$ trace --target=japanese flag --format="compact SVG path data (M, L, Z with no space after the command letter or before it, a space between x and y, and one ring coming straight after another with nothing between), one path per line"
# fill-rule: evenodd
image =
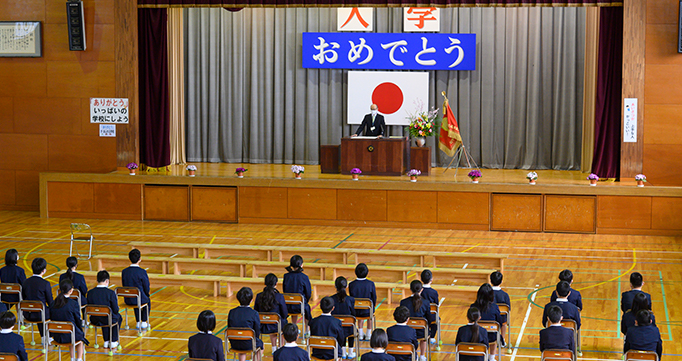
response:
M379 113L383 114L387 125L409 125L410 121L406 118L411 114L414 114L418 110L416 104L423 103L424 107L423 111L428 111L428 93L429 77L427 72L382 72L360 71L348 71L347 112L348 116L347 124L360 124L365 114L369 113L371 104L377 104Z

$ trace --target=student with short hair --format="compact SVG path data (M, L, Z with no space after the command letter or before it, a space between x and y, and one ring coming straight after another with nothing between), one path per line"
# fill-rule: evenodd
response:
M479 325L478 322L481 318L481 314L478 308L471 306L467 312L467 316L468 324L459 328L455 340L456 345L463 342L468 343L472 343L483 344L489 347L489 340L487 330ZM485 361L483 356L476 356L460 355L459 357L460 361Z
M24 341L21 335L13 333L13 329L16 324L16 316L11 312L7 311L0 314L0 353L7 353L17 355L19 361L28 361L28 356L25 347Z
M638 272L633 272L630 276L630 284L631 290L622 293L621 304L621 308L622 312L626 312L632 308L634 298L637 294L641 294L645 295L648 303L648 307L647 309L651 310L652 306L651 300L651 296L649 294L642 291L642 288L644 284L643 280L643 276Z
M342 355L341 346L344 342L345 337L345 333L342 326L342 322L332 316L332 312L334 309L334 302L332 297L324 297L320 302L320 307L322 311L321 315L311 320L309 324L311 336L315 336L332 337L336 339L339 347L336 357L341 358ZM312 356L319 359L330 360L335 359L335 356L332 351L328 350L318 349L313 348L312 352Z
M8 249L5 254L5 266L0 269L0 282L5 283L13 283L22 285L26 279L25 273L23 269L17 265L19 258L18 251L15 249ZM19 302L19 294L2 294L1 298L2 302ZM11 309L11 305L7 304L7 309Z
M372 334L370 341L371 352L366 353L361 356L361 361L396 361L395 357L386 353L386 349L388 346L388 338L386 333L382 328L377 328Z
M228 327L233 328L237 327L253 329L256 340L256 347L261 350L255 353L255 361L262 360L263 343L260 337L260 319L258 313L249 306L253 298L253 291L248 287L242 287L237 293L237 299L241 305L229 311L228 316ZM249 340L230 340L231 348L237 350L252 350L252 342ZM239 361L245 361L246 354L239 354Z
M215 361L225 361L223 344L222 340L218 337L212 334L212 333L216 326L216 318L214 313L209 310L204 310L198 316L196 324L199 332L188 339L188 346L189 358L208 359Z
M621 322L621 332L625 335L627 334L627 330L632 327L635 327L636 323L636 317L637 313L641 310L647 310L651 311L649 301L646 296L643 292L642 292L635 295L632 305L631 309L627 312L623 314ZM653 311L651 314L652 324L656 326L655 317Z
M37 301L41 301L45 307L45 320L49 320L51 318L50 305L53 301L52 288L49 282L42 278L46 271L47 263L45 259L39 257L34 259L31 264L33 275L26 280L22 287L22 294L23 300ZM41 319L40 313L36 312L24 312L23 315L26 320L33 321L40 321ZM41 338L43 335L43 324L41 323L37 325Z
M429 304L439 304L439 296L437 291L432 288L433 276L432 271L426 269L421 272L420 277L423 284L423 289L421 295ZM435 345L436 341L435 337L438 330L436 323L430 325L429 329L430 333L430 343Z
M580 292L571 288L570 287L570 292L569 297L567 301L577 306L579 310L583 310L582 298ZM568 268L560 272L559 277L560 282L563 281L567 282L570 286L573 282L573 274ZM553 302L558 298L556 291L553 291L550 301Z
M501 272L495 271L490 275L490 279L494 294L495 303L500 304L506 304L511 311L511 304L509 295L501 288L501 284L503 280L503 276ZM507 315L501 315L503 324L501 326L501 335L507 335ZM502 347L507 346L502 337Z
M278 280L277 276L270 272L265 278L264 281L265 286L262 292L257 294L254 305L254 310L258 312L273 312L278 314L280 318L280 325L282 326L287 324L288 312L285 300L282 294L278 291L276 287ZM277 350L277 334L278 326L275 324L261 324L260 329L261 333L265 334L269 334L273 353Z
M572 292L569 283L565 281L562 281L557 284L555 292L557 293L558 297L555 301L548 303L543 311L542 324L546 325L548 320L548 316L547 312L548 308L555 305L561 308L563 312L563 319L570 319L576 322L577 329L579 330L581 326L581 322L580 311L577 306L576 306L568 300L571 292Z
M346 315L355 316L356 312L354 307L355 299L346 293L348 283L345 277L341 276L336 278L335 285L337 293L332 296L334 303L334 308L331 315ZM344 333L344 342L339 345L342 349L342 357L352 359L356 357L356 354L354 348L354 337L348 337L353 335L353 327L343 327ZM347 343L347 351L345 347Z
M469 307L474 307L480 311L481 320L491 321L495 321L502 325L502 319L499 308L495 302L494 294L492 286L487 283L482 284L479 288L476 301ZM487 333L490 350L489 355L489 360L494 361L494 356L497 350L497 343L496 345L497 338L494 333ZM499 336L502 340L502 335Z
M420 317L426 319L428 324L430 324L436 319L430 312L430 305L425 299L420 296L423 291L423 286L420 280L413 280L410 284L411 296L400 301L400 306L406 307L410 313L410 317ZM426 341L420 341L420 361L426 361ZM419 329L415 331L418 339L425 339L426 337L424 330Z
M545 309L550 323L550 326L540 331L540 339L539 344L541 352L548 349L571 350L575 356L576 352L574 334L572 330L561 326L561 322L563 318L563 311L559 306L553 305Z
M308 303L311 297L311 286L310 281L307 275L303 273L303 258L299 255L295 255L290 258L290 265L286 268L287 272L283 277L283 292L286 293L300 294L303 296L305 315L305 323L308 324L312 318L310 307ZM298 314L300 314L301 310L299 305L287 305L287 309L292 318L292 323L298 324Z
M658 327L652 324L652 315L651 311L645 310L640 310L636 316L636 326L628 329L625 340L624 348L624 352L631 350L652 351L657 352L660 361L662 355L662 341Z
M75 342L83 341L75 347L75 353L77 356L77 361L82 361L84 349L85 345L90 345L85 336L82 324L81 313L77 301L70 298L73 288L73 284L68 278L59 283L59 294L50 305L51 313L51 321L69 322L73 324L74 330ZM57 343L71 343L71 337L69 334L53 333L51 335Z
M94 305L109 306L112 315L111 320L113 327L111 331L109 327L103 327L102 332L104 343L104 348L111 348L112 350L118 347L119 333L122 317L119 312L119 303L115 291L109 289L110 279L110 274L105 270L97 272L97 286L87 292L87 304ZM107 317L101 316L91 316L90 321L93 325L100 326L107 325L109 321Z
M282 331L286 344L273 353L273 361L309 361L309 357L308 353L297 345L296 341L298 338L299 332L298 328L295 324L289 323L284 325Z
M134 308L135 317L137 324L137 328L140 330L148 328L148 317L151 311L150 290L150 283L147 271L140 267L141 257L141 253L137 248L130 251L128 256L131 263L131 265L123 270L121 274L122 280L122 285L125 287L136 287L140 290L141 300L141 304L148 304L141 316L138 308ZM136 305L137 303L136 299L132 297L125 297L124 302L128 305Z
M87 304L86 296L88 291L86 283L84 276L80 274L75 272L78 265L78 258L71 256L66 259L66 263L67 271L61 275L60 274L59 282L63 281L64 279L68 279L72 281L74 289L77 289L80 293L80 297L81 305L83 306Z
M377 307L377 301L376 288L374 282L367 279L369 270L365 263L359 263L355 269L356 280L350 282L348 289L351 296L355 298L360 298L371 299L373 307ZM370 340L373 325L371 318L367 322L367 331L365 336L363 328L364 324L364 320L358 320L358 324L359 340ZM364 309L356 310L356 317L370 317L370 310Z
M408 320L411 312L404 306L399 306L394 310L393 315L396 324L387 328L386 332L388 337L389 342L405 342L413 344L415 351L418 349L419 343L417 339L416 330L407 325ZM412 361L411 356L407 355L393 355L397 361Z

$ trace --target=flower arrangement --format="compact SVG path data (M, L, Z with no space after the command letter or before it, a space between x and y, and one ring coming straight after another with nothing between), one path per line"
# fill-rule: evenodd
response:
M246 172L247 171L249 170L247 169L242 167L238 167L237 169L236 167L235 174L240 175L244 175L242 174Z
M476 169L474 169L468 173L468 177L475 181L478 178L482 177L480 170Z
M301 178L300 174L303 173L304 173L305 168L303 166L293 165L292 165L291 169L292 171L295 175L297 179L299 179Z
M420 100L415 101L416 110L415 113L407 113L410 115L406 118L410 120L409 133L411 137L423 137L432 136L436 127L435 124L435 120L438 115L439 109L432 107L430 111L427 112L423 111L424 103Z
M532 181L537 180L538 178L538 176L536 172L529 172L526 178Z
M353 174L360 174L363 172L358 168L354 168L352 169L351 169L350 173Z
M638 188L639 187L644 187L644 182L646 182L646 176L643 174L639 174L635 176L635 180L636 180Z
M130 170L138 169L138 164L134 162L130 162L132 163L128 163L126 167L127 168Z
M196 171L197 169L198 168L194 165L187 165L186 170L191 171Z
M421 175L421 171L416 169L410 169L412 170L408 171L407 175L411 177L416 177L420 175Z
M599 180L599 176L597 174L593 173L592 173L588 175L587 179L591 181L593 180L597 181Z

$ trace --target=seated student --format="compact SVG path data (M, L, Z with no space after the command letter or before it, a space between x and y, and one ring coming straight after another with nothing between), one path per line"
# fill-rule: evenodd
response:
M273 361L309 361L309 357L308 353L297 345L296 341L299 334L298 328L295 324L289 323L284 325L282 331L286 344L273 353Z
M421 272L420 278L423 284L423 289L421 295L429 304L439 304L439 296L437 291L431 287L433 276L431 270L426 269ZM435 323L429 326L430 336L430 343L435 345L436 341L435 337L437 332L437 324Z
M386 349L388 346L388 338L386 332L382 329L378 328L372 333L370 341L371 352L366 353L361 356L361 361L394 361L396 360L393 355L386 354Z
M85 336L82 326L81 311L76 300L69 298L73 290L73 283L67 279L60 282L59 287L59 293L50 306L51 312L51 321L71 322L74 326L75 336L75 342L83 341L76 346L75 354L77 355L77 361L82 361L84 349L84 346L89 344ZM57 343L71 343L71 337L69 334L53 333L51 335Z
M282 294L280 294L276 287L278 280L277 276L270 272L264 279L265 286L262 292L257 294L253 309L258 312L273 312L278 314L280 318L280 325L283 326L287 324L288 312L285 300ZM273 352L277 351L277 332L278 328L276 324L261 324L260 332L264 334L269 334Z
M636 326L629 328L625 339L624 352L631 350L650 351L654 351L657 353L660 361L662 354L662 341L659 330L656 326L652 324L651 311L645 310L640 310L636 316Z
M214 335L212 333L216 326L216 318L214 313L209 310L204 310L198 316L196 325L200 332L190 337L188 341L189 358L208 359L215 361L225 361L223 344L222 340Z
M642 291L643 284L644 284L642 275L638 272L633 272L630 277L630 282L631 290L622 293L621 304L621 308L622 312L626 312L632 308L633 300L637 294L641 294L645 295L648 303L648 307L647 309L651 310L652 305L651 301L651 297L649 294Z
M370 299L375 308L377 304L376 288L374 282L366 279L368 272L368 268L365 263L361 263L356 266L355 270L356 280L350 282L348 289L351 296L355 298L361 298ZM358 324L359 340L370 340L372 328L372 320L370 319L367 323L367 331L366 336L363 329L365 320L358 320ZM364 309L360 309L356 310L356 317L370 317L370 310Z
M621 332L625 335L627 334L627 330L631 327L634 327L636 324L636 317L637 313L641 310L650 310L650 306L649 301L646 297L644 293L638 293L635 297L633 301L631 309L627 312L623 314L621 322ZM656 325L655 317L652 311L651 316L653 325Z
M495 303L500 304L505 304L511 309L510 297L505 291L501 289L501 285L503 278L502 272L496 271L490 275L490 279L494 294L495 299ZM507 325L507 314L501 315L503 323L501 326L501 335L506 335ZM505 343L503 342L503 347L505 347Z
M0 303L0 314L1 314L8 311L8 310L7 306L3 303Z
M389 342L403 342L412 343L416 352L419 343L417 339L416 330L407 325L407 322L411 312L404 306L398 306L393 313L394 320L396 321L396 325L388 327L386 331ZM411 357L408 355L394 355L397 361L411 361Z
M311 320L309 325L311 336L317 336L332 337L336 339L339 347L337 358L341 358L342 354L340 349L344 342L345 336L341 321L333 317L331 314L334 308L334 300L330 297L324 297L319 304L322 311L321 315ZM332 351L312 348L312 356L319 359L332 360L335 358Z
M150 284L147 272L140 267L141 257L141 253L137 248L130 251L128 256L131 263L132 264L121 272L122 284L125 287L136 287L140 290L141 300L141 304L147 304L140 317L140 310L135 307L134 311L138 329L144 329L148 328L148 316L151 311L150 292ZM136 305L137 303L136 299L132 297L125 297L124 302L128 305Z
M576 355L574 332L570 329L562 327L561 323L563 312L559 306L554 305L547 308L547 313L549 321L552 325L540 331L540 339L539 343L541 352L547 349L570 350Z
M308 303L311 297L311 285L308 276L303 273L303 258L299 255L295 255L290 258L290 266L286 267L287 272L283 277L283 293L303 294L305 311L305 319L306 325L312 319L310 307ZM298 322L298 315L301 311L299 305L287 305L287 309L292 318L292 323L297 324Z
M11 312L8 311L0 314L0 328L2 329L0 332L0 353L16 354L20 361L28 361L28 357L25 348L23 337L12 332L13 329L16 324L16 316Z
M104 348L109 348L114 349L118 347L119 331L122 318L119 312L119 306L117 297L114 291L108 288L110 283L110 274L105 270L97 272L97 286L87 292L87 304L94 305L108 306L111 310L112 316L111 321L114 326L112 331L109 327L103 327L102 332L104 343ZM109 321L107 317L99 316L91 316L90 321L93 325L100 326L106 325Z
M580 292L571 288L570 291L570 295L567 301L577 306L579 310L583 310L582 298ZM570 287L573 282L573 275L571 271L566 269L559 273L559 280L562 281L568 282ZM554 290L551 296L551 302L554 302L557 298L557 294Z
M487 282L479 287L476 301L469 307L474 307L479 310L481 316L481 320L492 321L497 321L501 326L502 319L499 308L495 302L493 287ZM497 350L497 343L496 345L497 338L495 333L487 333L489 344L489 360L493 361L495 360L494 356ZM503 335L500 333L500 338L503 343Z
M71 256L66 259L66 263L67 271L61 275L60 274L59 282L63 281L64 279L68 279L72 281L74 289L77 289L80 293L80 299L82 307L87 304L86 295L88 291L85 279L81 274L75 272L78 264L78 261L76 257Z
M426 318L428 324L434 321L435 317L430 312L430 306L428 302L420 296L423 290L423 284L418 280L413 280L410 284L411 296L400 301L400 306L406 307L410 313L410 317ZM420 341L420 361L426 361L426 342L425 340L426 336L423 329L417 329L416 331L417 339L424 339L424 341Z
M570 319L575 321L577 329L579 330L581 326L581 322L580 311L578 307L568 301L571 292L570 289L570 285L565 281L560 281L556 287L556 293L559 295L556 301L551 302L546 305L543 313L542 322L543 325L547 325L548 317L548 308L555 305L561 308L563 312L563 319Z
M348 315L355 316L356 312L354 306L355 301L353 297L347 295L346 291L347 287L347 280L342 276L335 279L335 286L338 292L332 296L334 303L334 308L331 315ZM342 349L343 358L347 358L352 359L356 357L356 353L354 351L354 338L349 336L353 335L353 327L343 327L344 333L344 343L339 345ZM347 341L348 351L342 346L345 346Z
M478 325L478 321L482 318L480 312L476 307L470 307L467 312L467 316L468 324L459 328L456 337L455 343L458 344L462 342L484 344L489 347L489 339L486 329ZM483 356L476 356L460 355L459 360L462 361L485 361Z
M6 251L5 258L5 266L0 269L0 282L5 283L14 283L22 285L26 279L25 273L23 269L17 265L19 257L18 253L16 249L10 249ZM19 302L19 294L2 294L1 298L2 302ZM11 308L9 304L7 309Z
M53 300L52 289L50 283L42 278L45 273L47 264L45 258L34 258L31 264L33 275L24 282L22 289L22 294L23 300L42 301L45 307L45 319L49 320L51 316L49 307ZM42 316L37 312L32 312L30 313L24 312L23 315L26 320L33 321L40 321ZM38 324L38 328L41 338L43 335L43 323Z
M256 341L256 346L259 350L255 355L256 361L260 360L262 357L263 342L260 338L260 321L258 313L249 306L253 298L252 290L248 287L242 287L237 293L237 299L241 305L229 311L228 316L228 327L233 328L237 327L254 329ZM249 340L245 341L237 340L230 340L231 348L237 350L252 350L252 342ZM239 361L245 361L247 355L243 354L239 354Z

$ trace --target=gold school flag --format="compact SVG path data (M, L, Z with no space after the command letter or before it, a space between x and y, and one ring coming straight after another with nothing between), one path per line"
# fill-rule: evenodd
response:
M450 107L446 96L443 107L444 114L440 131L439 148L450 157L453 157L457 148L462 144L462 140L456 119ZM444 91L442 96L445 96Z

